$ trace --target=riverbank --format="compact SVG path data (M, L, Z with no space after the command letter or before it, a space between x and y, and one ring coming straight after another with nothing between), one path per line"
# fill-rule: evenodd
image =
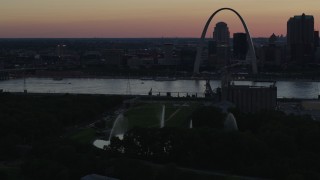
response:
M182 80L221 80L220 76L186 76L187 77L175 76L170 77L164 76L124 76L120 75L116 76L111 75L109 76L84 75L78 76L43 76L27 75L26 78L38 78L67 79L73 78L78 79L133 79L147 81L166 81L166 80L162 78L171 78L171 79L167 81ZM284 81L305 82L320 82L320 78L315 79L315 78L311 79L305 78L287 78L279 77L275 78L249 77L236 77L232 79L235 81L243 81L264 82L269 82ZM4 79L7 80L11 80L9 79ZM159 79L161 80L156 80Z
M50 78L54 79L73 78L79 78L102 79L129 79L152 80L163 80L161 81L170 80L221 80L221 72L204 72L195 76L192 72L186 72L184 71L180 72L170 71L167 73L161 72L148 72L150 73L142 72L86 72L79 70L43 70L29 71L25 72L21 70L17 69L18 70L11 70L11 73L0 73L0 80L6 80L20 78ZM232 76L233 80L240 81L256 81L260 82L287 81L310 82L320 82L320 77L318 74L298 73L276 73L260 72L259 74L255 75L247 73L233 73Z
M147 95L150 93L155 96L191 97L204 97L206 81L204 80L185 80L163 81L132 79L115 79L112 76L112 79L74 78L64 78L57 80L50 78L34 78L18 79L14 79L7 81L0 81L0 88L5 92L21 92L25 91L34 93L60 93L83 94L100 94L123 95ZM319 91L320 82L290 81L276 81L277 93L277 98L284 98L311 99L318 99ZM263 82L249 81L242 80L238 81L234 81L235 85L262 86L268 87L274 83L265 81ZM222 85L221 84L220 80L210 80L211 89L215 90Z
M67 93L47 93L27 92L28 93L22 92L2 92L0 95L3 94L7 93L16 95L20 95L24 96L25 95L42 97L40 96L58 96L73 95L77 95L98 96L103 96L107 97L118 96L123 98L126 99L138 98L142 100L159 101L168 101L166 100L173 101L208 101L212 102L215 98L195 97L176 97L161 95L163 96L153 95L130 95L122 94L124 95L112 94L87 94ZM279 102L294 102L313 101L317 101L320 99L316 98L285 98L281 97L283 98L277 98L278 103Z

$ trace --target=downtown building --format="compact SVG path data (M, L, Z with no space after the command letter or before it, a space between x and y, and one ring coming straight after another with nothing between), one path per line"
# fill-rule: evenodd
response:
M278 68L286 62L286 47L285 42L278 41L278 39L281 37L274 35L276 34L272 34L269 38L268 40L268 44L265 44L257 48L257 54L260 60L261 66L266 67L273 68L277 66Z
M248 49L247 34L245 33L234 33L233 36L233 55L234 59L241 60L246 60L246 57Z
M291 62L297 64L302 65L313 62L315 57L316 44L315 44L317 37L315 37L314 24L314 17L311 15L307 15L303 14L300 16L295 16L290 18L287 23L287 45L289 49Z
M209 66L214 67L220 66L224 66L230 63L231 55L230 57L231 52L230 47L230 34L229 29L226 23L222 22L218 22L215 27L214 29L213 36L213 41L209 41L208 48L208 62Z
M256 86L236 85L229 85L224 91L226 98L226 100L233 103L240 111L248 113L253 113L261 111L270 111L275 110L277 103L277 87L274 85L270 85L269 87L265 86Z
M315 62L318 63L320 62L320 44L319 31L314 31L314 37L315 53Z
M230 34L229 29L226 23L222 22L218 22L215 27L214 30L213 35L213 39L217 44L223 46L221 45L229 46L230 40Z

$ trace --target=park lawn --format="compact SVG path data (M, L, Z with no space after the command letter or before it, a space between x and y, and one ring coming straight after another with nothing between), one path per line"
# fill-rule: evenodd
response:
M91 143L92 139L93 141L95 137L95 130L91 128L85 128L87 129L82 129L78 131L72 135L71 134L70 139L82 144L87 144Z
M125 118L127 118L128 122L128 129L131 129L135 127L160 127L160 122L162 111L162 106L165 105L165 126L170 127L189 127L189 124L191 115L198 105L197 103L192 103L187 106L182 106L182 104L176 106L172 103L164 103L166 104L158 103L154 104L148 103L147 104L143 104L132 108L128 110L125 114Z
M128 129L131 129L135 127L159 127L160 125L160 120L162 109L162 104L144 104L132 108L127 111L124 116L128 119Z
M174 113L179 109L179 106L174 106L174 104L167 103L165 106L165 120L166 120Z
M194 104L189 104L189 106L186 106L174 107L175 111L173 113L177 113L173 115L172 113L170 114L168 114L168 117L165 122L165 126L168 127L189 127L190 119L191 121L191 116L194 110L195 110L198 105L199 104L193 103ZM168 119L172 114L173 116L169 119Z

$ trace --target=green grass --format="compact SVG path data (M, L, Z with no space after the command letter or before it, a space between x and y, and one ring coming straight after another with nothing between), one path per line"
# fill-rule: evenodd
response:
M165 120L166 120L174 113L180 108L178 107L176 107L172 104L168 104L167 102L165 112Z
M163 103L145 103L131 108L126 112L124 116L128 119L128 129L131 129L135 127L160 127L160 121L162 110ZM188 106L182 106L180 103L180 106L176 106L172 103L166 103L165 116L165 127L188 127L189 125L191 115L197 105L198 104L192 103ZM78 131L70 136L70 139L82 144L89 144L95 137L95 130L90 128L86 128L88 129L83 129Z
M189 104L189 106L187 106L173 107L174 110L175 109L173 113L170 114L168 114L168 118L166 119L165 125L168 127L178 127L176 126L183 127L189 127L189 123L190 123L191 116L194 110L196 109L197 105L198 104ZM168 109L172 108L172 107L168 106ZM178 112L175 114L173 116L173 114L174 112ZM170 117L172 118L168 119Z
M125 114L125 116L128 120L128 128L130 129L134 127L159 127L160 125L160 119L162 111L162 108L163 104L161 103L149 103L147 104L143 104L132 108L128 110ZM165 126L172 127L187 127L189 126L190 118L193 112L198 104L194 103L189 104L189 106L182 106L180 103L180 106L176 106L172 103L166 103L165 106L166 106L165 113Z
M162 104L142 104L144 105L137 106L132 108L125 113L125 116L128 120L128 128L130 129L134 127L159 127L160 122L160 118L162 109Z
M77 132L70 136L70 139L80 143L83 144L87 144L91 143L91 142L95 137L95 130L91 128L86 128L88 129L84 129L80 130Z

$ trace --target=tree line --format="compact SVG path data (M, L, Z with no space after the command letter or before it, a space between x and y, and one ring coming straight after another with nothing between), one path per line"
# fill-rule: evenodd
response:
M137 128L130 131L126 134L123 141L113 137L111 145L107 151L115 156L141 159L159 163L168 163L173 162L180 166L221 172L226 173L250 176L278 179L320 179L320 123L312 120L310 116L301 116L287 115L281 112L276 111L251 114L241 113L235 109L231 110L234 114L238 123L239 131L228 132L224 131L223 126L224 119L226 115L219 110L212 107L201 107L193 114L194 129L170 128L156 129L158 128Z

